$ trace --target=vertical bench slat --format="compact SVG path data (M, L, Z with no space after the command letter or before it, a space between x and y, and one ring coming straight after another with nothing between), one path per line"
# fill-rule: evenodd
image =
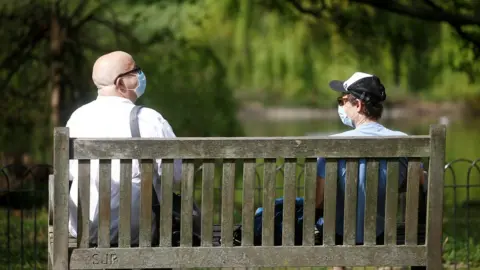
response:
M284 168L284 190L283 207L282 244L284 246L293 246L295 237L295 210L296 188L296 159L286 158Z
M174 167L174 163L173 159L162 159L161 189L160 205L161 209L160 211L159 246L171 246L172 242L172 218L173 196L173 185Z
M276 192L275 186L276 184L276 159L265 159L264 162L263 192L263 202L262 225L262 246L274 246L274 208Z
M58 270L63 270L68 268L68 239L69 235L68 228L68 211L69 183L69 153L70 149L69 144L69 132L68 128L55 128L54 133L54 186L53 195L54 199L53 204L53 228L54 232L53 249L53 269Z
M235 177L235 160L228 159L223 161L222 191L222 196L221 225L221 232L222 246L226 246L228 247L233 246L233 227L234 223L233 221L234 201L235 193L234 195Z
M418 215L413 213L418 213L419 199L419 192L420 184L419 182L421 174L420 159L415 159L411 158L408 164L407 193L405 223L405 244L410 245L417 245L418 219Z
M445 145L446 141L446 127L441 125L432 125L430 129L431 142L430 149L430 158L428 184L427 195L427 233L426 237L427 251L427 265L428 269L442 269L442 240L444 189L444 176L445 154L446 149Z
M387 162L387 173L386 194L385 217L385 245L396 245L396 232L397 218L398 192L399 170L399 159L389 159Z
M379 165L379 161L374 159L368 159L366 171L367 171L366 184L366 195L364 227L364 245L375 245L376 243L377 210L378 188Z
M355 245L356 233L356 220L357 197L358 173L358 161L354 159L347 159L346 164L346 177L344 215L344 245Z
M256 176L255 172L256 160L254 159L244 159L243 192L243 199L242 222L242 246L252 246L254 237L253 230L254 206L254 185Z
M203 164L202 179L202 206L201 224L202 222L201 231L201 236L202 246L212 246L213 232L214 201L214 187L215 169L215 165L214 160L204 160Z
M131 212L132 186L132 159L121 159L120 162L120 189L119 222L119 247L131 247Z
M305 158L304 179L304 205L303 216L304 220L303 227L303 239L302 243L306 246L313 246L315 243L314 232L315 234L315 210L316 188L316 173L317 167L315 158Z
M107 160L101 159L99 162L99 205L98 228L98 247L102 248L106 248L110 247L110 234L111 212L110 204L111 202L111 160Z
M337 172L338 165L336 159L327 159L326 164L326 169L324 195L324 199L323 203L324 207L324 217L323 240L323 244L327 246L335 245L335 241L336 225L335 221L336 219L336 200L337 192L338 170Z
M182 181L181 188L182 186L181 199L181 217L180 246L185 247L192 247L192 235L193 231L192 220L193 202L194 180L194 165L193 160L187 159L182 161Z
M144 159L146 160L141 160L141 185L140 212L139 235L139 247L150 247L152 238L152 199L153 177L153 160L149 159Z
M78 224L77 233L77 244L79 248L88 248L90 240L89 230L90 218L89 219L90 191L90 160L82 160L84 159L78 161L78 209L77 215L78 219L77 226Z

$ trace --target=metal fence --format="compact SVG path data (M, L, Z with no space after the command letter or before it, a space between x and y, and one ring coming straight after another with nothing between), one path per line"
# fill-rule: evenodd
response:
M47 213L48 191L48 175L52 173L52 167L47 164L39 164L28 168L21 164L11 164L0 169L0 269L47 269L47 240L48 228ZM480 265L480 230L476 229L480 227L480 158L476 160L458 159L445 165L445 179L444 258L446 267L454 269L469 269ZM258 164L256 204L261 205L262 190L261 173L263 164ZM302 166L300 163L297 178L298 195L302 195ZM277 170L281 178L283 172L283 165L278 165ZM277 182L277 195L281 194L282 186ZM216 184L216 194L220 194L221 186ZM201 174L201 167L196 170L196 173Z
M0 171L0 265L0 269L46 269L47 255L47 238L48 228L47 213L48 191L48 175L52 173L52 169L51 165L45 164L39 164L29 168L19 163L4 166Z

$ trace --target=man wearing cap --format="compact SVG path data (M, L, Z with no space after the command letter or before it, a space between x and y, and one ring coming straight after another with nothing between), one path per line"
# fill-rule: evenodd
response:
M333 135L331 136L407 136L403 132L391 130L378 123L383 111L383 103L386 99L385 89L380 80L377 76L361 72L355 72L348 80L344 81L332 80L329 85L332 89L341 93L341 95L338 99L338 113L342 123L354 129ZM343 241L345 186L346 164L345 160L340 160L338 164L339 176L337 187L336 217L336 243L341 245ZM377 213L377 242L383 242L383 236L385 220L385 202L387 168L386 161L382 160L380 163L380 171L378 183L379 187ZM364 238L365 192L358 192L357 201L356 244L363 244ZM325 158L319 158L317 165L317 191L316 204L317 208L323 208L325 173ZM358 191L365 191L366 179L366 159L359 159L359 166ZM406 159L400 159L400 168L399 187L406 180L407 166ZM333 269L345 269L340 266ZM420 181L423 183L423 176Z
M132 137L130 122L131 112L135 105L136 100L144 94L146 87L146 77L142 70L137 66L131 55L121 51L116 51L99 57L93 67L92 78L98 90L98 95L95 100L78 108L71 116L67 123L71 137L80 138L84 137L93 138L128 138ZM139 133L141 137L172 138L176 137L168 121L158 112L149 108L144 108L138 112ZM118 243L119 208L120 194L120 160L112 160L111 169L111 221L110 235L112 246ZM139 216L141 173L138 160L133 160L132 167L132 187L131 204L132 208L131 223L131 245L138 245L139 236ZM92 160L90 172L90 243L95 244L97 239L98 231L99 182L98 175L98 160ZM70 160L70 178L72 185L70 193L69 214L69 230L72 237L77 237L78 175L78 164L77 160ZM158 187L158 179L161 173L161 161L159 158L154 165L155 172L154 179L155 187ZM181 161L176 159L174 169L174 181L180 181L181 175ZM160 191L156 189L156 195L160 199Z

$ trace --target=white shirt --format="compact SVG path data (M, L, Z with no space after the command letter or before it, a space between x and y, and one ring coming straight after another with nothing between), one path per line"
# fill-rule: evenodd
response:
M77 109L71 116L66 125L69 129L71 138L131 138L130 123L130 112L135 105L128 99L117 97L98 96L97 99ZM139 126L141 137L172 138L176 137L169 123L155 110L147 108L142 108L138 115ZM112 160L111 171L111 242L117 243L118 234L120 188L120 160ZM98 221L99 188L98 169L98 160L92 160L90 175L90 242L97 243ZM131 239L133 244L138 244L140 189L141 175L138 160L133 160L132 165ZM69 204L69 230L72 237L77 237L78 176L78 160L70 160L70 179L72 183ZM154 173L154 182L156 189L157 197L160 198L161 193L159 189L158 177L161 173L161 160L157 159L154 167L158 175ZM181 175L181 160L175 160L174 175L174 181L180 181Z

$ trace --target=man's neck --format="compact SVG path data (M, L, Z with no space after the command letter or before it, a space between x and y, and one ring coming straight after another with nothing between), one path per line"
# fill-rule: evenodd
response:
M367 118L365 118L367 117L363 118L355 122L355 128L357 128L365 124L374 123L375 123L375 121Z
M105 89L99 89L98 92L98 96L107 97L119 97L124 98L118 92L113 89L107 89L103 88Z

